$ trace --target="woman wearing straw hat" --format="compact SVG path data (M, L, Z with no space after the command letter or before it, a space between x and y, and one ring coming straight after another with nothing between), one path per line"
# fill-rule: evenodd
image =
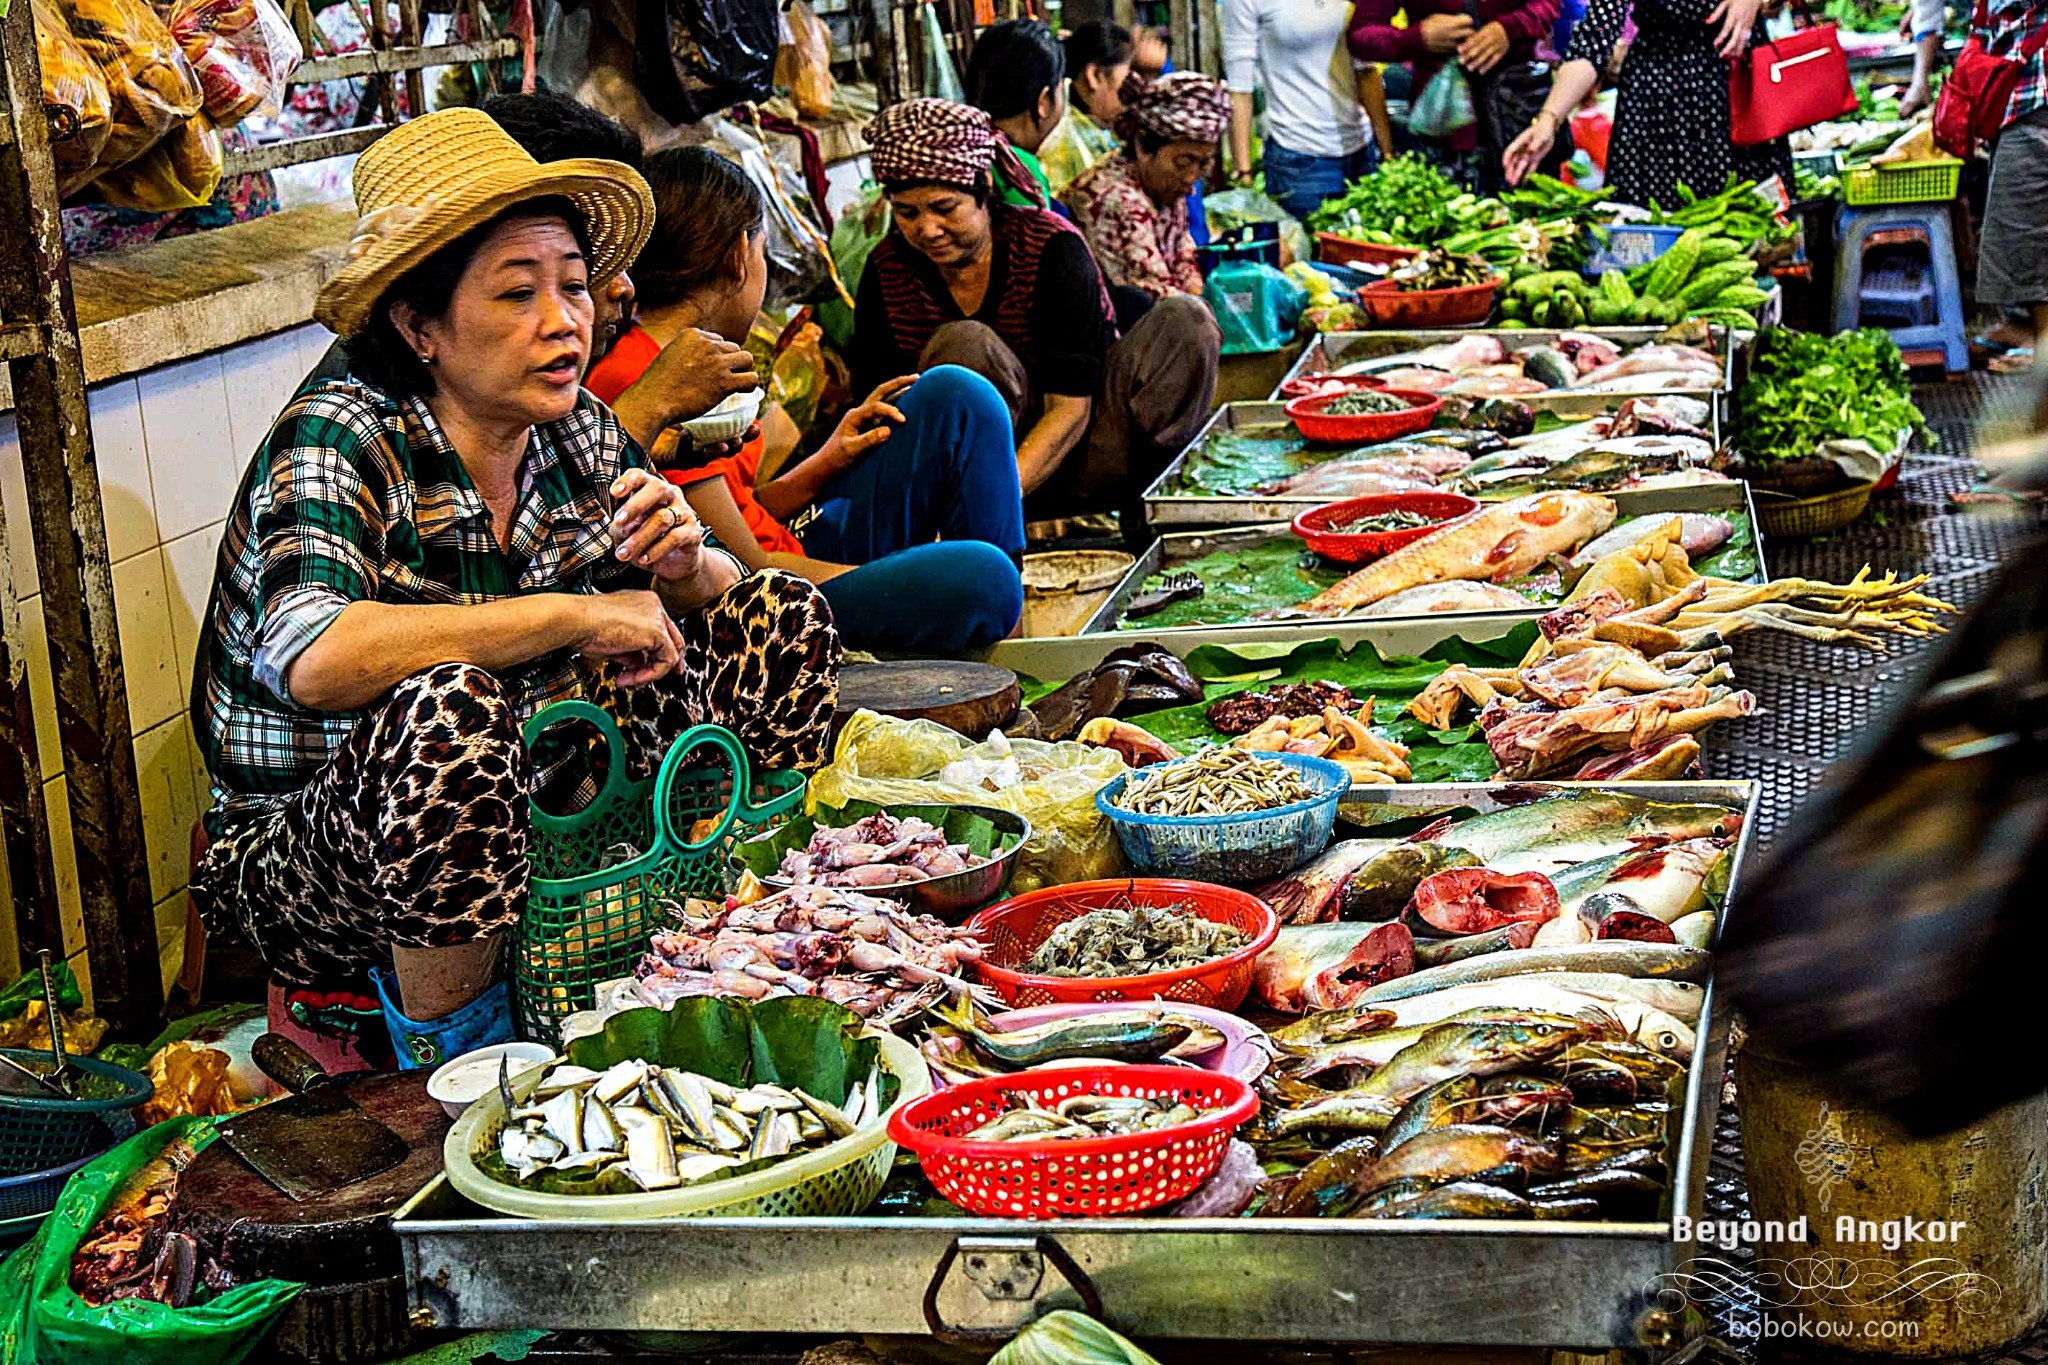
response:
M1002 203L995 182L1030 196L1040 191L984 110L924 97L885 108L866 130L875 175L891 205L893 227L868 258L858 293L852 365L855 391L867 392L890 378L954 363L985 376L1007 402L1017 431L1016 455L1027 515L1041 519L1087 511L1122 510L1209 416L1217 377L1220 333L1202 300L1184 296L1157 304L1121 339L1097 262L1075 227L1046 209Z
M537 784L519 726L544 704L581 695L618 718L639 773L689 724L713 720L733 728L762 765L815 767L836 699L840 646L817 590L788 574L752 574L706 537L679 491L656 476L620 421L579 386L592 343L594 294L641 250L654 215L649 188L635 171L609 160L534 161L484 113L459 108L428 115L394 130L362 155L354 175L361 222L347 262L321 290L315 316L347 342L350 376L307 383L279 417L245 477L225 535L194 676L193 719L215 788L211 846L193 875L211 930L253 939L279 984L346 991L373 980L401 1059L418 1064L511 1034L507 989L493 982L497 941L519 918L528 879L529 801Z

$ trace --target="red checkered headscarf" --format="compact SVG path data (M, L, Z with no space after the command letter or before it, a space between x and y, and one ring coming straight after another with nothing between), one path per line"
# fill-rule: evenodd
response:
M1043 188L1024 166L1005 137L995 129L990 115L983 110L935 98L915 98L884 108L865 129L874 177L886 185L915 181L931 181L971 189L991 173L1044 208Z
M1228 124L1229 98L1223 83L1197 72L1172 72L1154 81L1135 73L1128 77L1118 93L1123 107L1117 121L1117 132L1128 139L1141 130L1175 142L1218 143Z

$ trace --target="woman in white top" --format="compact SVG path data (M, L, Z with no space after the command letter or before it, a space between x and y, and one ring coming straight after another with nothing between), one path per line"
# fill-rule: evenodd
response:
M1358 100L1354 65L1345 42L1350 0L1223 0L1224 62L1227 85L1232 97L1231 144L1235 181L1249 183L1254 92L1262 89L1266 96L1266 137L1263 150L1264 190L1290 214L1302 219L1353 180L1370 172L1378 160Z

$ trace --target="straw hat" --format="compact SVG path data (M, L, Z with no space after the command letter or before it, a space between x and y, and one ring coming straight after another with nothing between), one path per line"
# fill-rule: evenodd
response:
M637 172L620 162L583 157L540 164L491 118L477 109L455 108L431 113L398 126L361 154L354 172L354 193L361 218L344 267L320 288L314 319L344 337L353 337L366 326L379 299L392 284L439 249L518 203L547 195L565 197L584 213L591 252L589 272L593 287L613 278L631 264L650 237L656 213L650 188Z

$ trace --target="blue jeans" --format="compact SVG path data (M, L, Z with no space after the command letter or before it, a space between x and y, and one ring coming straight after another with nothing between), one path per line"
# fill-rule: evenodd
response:
M1373 171L1378 159L1376 144L1369 141L1347 157L1318 156L1295 152L1269 139L1264 144L1262 158L1265 192L1291 216L1303 221L1327 199L1343 193L1348 183Z
M798 533L808 556L859 566L820 585L848 648L900 654L955 655L987 647L1008 635L1022 615L1023 593L1018 566L1024 547L1024 529L1012 423L1008 406L989 381L966 368L946 364L927 371L894 401L906 420L885 440L829 486Z

